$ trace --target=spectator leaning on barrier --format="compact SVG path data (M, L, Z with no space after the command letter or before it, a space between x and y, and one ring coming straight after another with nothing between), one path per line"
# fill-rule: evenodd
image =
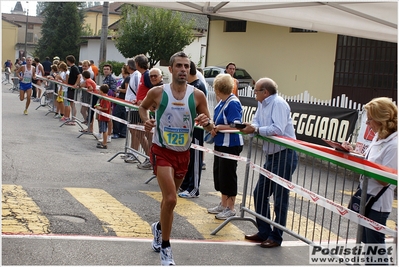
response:
M141 78L141 74L136 68L136 64L133 57L127 60L128 70L130 74L130 80L126 92L125 96L125 100L130 102L133 104L137 104L136 96L139 84ZM140 130L129 128L131 136L131 141L130 145L133 150L138 151L140 143L140 135L142 135ZM141 121L137 108L136 110L130 110L129 124L139 124ZM139 163L138 154L132 153L135 155L131 155L127 157L125 155L124 161L127 163ZM130 108L126 107L126 111L128 112Z
M205 96L202 92L187 84L187 76L190 66L190 61L187 55L183 52L179 52L171 56L169 70L172 74L172 83L155 87L149 91L139 108L141 118L144 122L145 131L149 132L155 127L153 143L151 149L151 160L154 165L154 169L162 195L160 221L152 224L151 229L154 236L152 243L153 250L160 253L161 265L175 265L173 258L170 242L170 237L173 220L173 212L177 202L177 191L184 178L189 162L189 150L191 143L191 137L195 120L208 131L215 126L210 121L210 116L207 106L207 101ZM148 111L154 107L156 108L155 115L155 119L150 119ZM194 118L195 114L201 114L196 118Z
M65 110L65 114L69 117L72 111L72 114L71 121L67 122L66 125L75 125L75 122L73 121L76 116L77 112L76 107L74 101L75 90L79 87L80 79L81 75L78 68L75 64L75 57L72 55L68 55L66 58L66 62L69 67L70 67L69 72L69 74L67 74L67 81L68 85L70 85L68 88L67 96L69 100L70 106L67 106Z
M10 59L7 59L5 63L4 64L4 69L9 68L11 71L12 67L12 63Z
M90 99L93 92L98 93L98 91L96 88L96 84L92 78L93 77L92 73L88 70L84 70L82 74L82 76L84 80L84 86L80 86L85 88L87 89L87 93L89 96L89 101L88 101L91 105ZM94 122L93 118L94 116L94 112L90 108L89 112L91 113L90 118L87 115L88 125L89 125L88 129L81 130L82 132L89 133L93 133L93 126ZM98 97L93 95L93 102L95 101L97 102ZM94 108L95 108L93 104L92 106Z
M83 71L88 71L90 75L90 79L94 81L94 73L90 67L90 63L87 59L82 62L82 74L83 74ZM80 112L83 118L83 124L88 124L88 115L89 109L86 105L81 105L81 109ZM90 104L91 94L90 94L85 90L81 90L81 99L82 103L84 103L88 105ZM80 84L79 82L79 87L83 88L87 88L84 77L81 75Z
M50 75L52 63L49 59L49 57L47 57L46 56L45 61L42 62L42 64L44 71L44 75L46 76Z
M290 115L290 107L284 99L277 95L277 85L271 78L260 78L255 85L255 98L258 102L258 106L254 116L252 125L249 124L241 131L248 134L253 133L263 136L284 136L289 138L296 139L295 132ZM267 218L271 217L270 212L269 199L273 194L274 204L275 222L285 227L286 223L289 199L289 190L279 185L262 175L259 175L259 179L253 193L256 212ZM298 159L296 152L292 150L276 144L265 142L263 147L266 157L264 168L269 171L291 182L292 175L296 168ZM273 226L273 230L270 224L257 218L258 233L251 235L246 235L244 239L261 242L260 247L269 248L280 246L282 242L283 231Z
M372 100L363 107L367 114L367 120L366 122L375 134L374 138L365 152L365 158L372 162L389 167L396 170L398 169L398 145L397 122L397 106L388 97L379 97ZM376 196L384 187L388 186L376 202L372 206L370 212L365 216L383 225L385 225L391 211L395 193L396 186L377 180L369 178L368 182L367 191L368 195ZM385 243L385 234L363 227L363 233L362 242L367 243ZM352 152L353 150L349 143L344 142L344 146ZM364 176L361 176L359 188L362 188Z
M104 64L103 67L104 78L102 83L105 84L107 84L109 88L108 95L110 96L114 96L116 95L117 83L116 79L112 76L112 66L109 64ZM110 143L111 141L112 127L112 120L109 120L108 123L108 137L107 142ZM112 112L112 104L111 106L111 114Z
M58 93L62 98L63 96L63 103L62 101L64 114L60 119L60 121L64 122L70 120L69 114L70 116L70 109L68 110L70 107L70 102L67 100L68 86L61 86L61 88L59 88ZM56 80L57 80L65 84L67 84L67 65L65 62L61 62L58 66L59 70L59 72L57 76L56 75Z
M232 92L234 85L234 81L229 74L218 74L214 81L213 85L216 96L221 100L214 110L214 120L215 126L211 133L214 138L214 150L220 152L239 156L243 148L243 138L241 134L235 133L224 133L218 131L225 130L231 130L231 123L242 123L242 117L243 109L239 100ZM237 160L223 158L215 155L214 158L213 173L215 190L220 191L221 195L221 201L216 207L208 209L208 213L215 214L216 219L224 220L228 218L236 215L235 205L235 201L237 193Z
M180 185L178 196L184 198L197 198L200 194L199 189L201 177L203 157L203 152L198 150L190 148L190 161L189 165L188 170L181 186ZM206 97L207 95L207 90L205 84L203 84L197 75L196 67L194 62L190 60L190 69L188 77L188 83L203 92ZM194 128L193 133L192 143L198 145L203 146L204 137L204 133L203 129Z
M36 73L35 68L32 64L32 58L28 57L25 65L20 66L18 70L17 69L17 73L20 83L19 85L20 101L23 101L25 98L25 93L26 95L26 100L25 109L23 113L28 116L28 108L30 104L32 92L32 79L36 78Z
M97 66L95 65L93 60L90 60L90 66L92 69L94 73L94 79L93 79L95 82L98 76L99 70Z
M59 119L63 117L64 112L64 108L62 96L62 87L59 85L55 83L54 84L54 92L57 96L55 100L54 105L56 105L56 113L54 116L54 118ZM58 66L56 65L51 65L51 68L50 75L47 77L52 80L56 80L59 73Z
M145 55L141 54L135 57L135 61L137 70L141 73L141 77L137 93L136 99L139 106L143 100L146 96L148 92L153 86L151 80L149 76L148 63L148 59ZM147 156L150 156L150 143L152 139L152 132L146 132L140 135L140 141L141 145ZM151 170L152 166L148 158L143 163L136 165L140 169Z
M22 64L21 60L20 59L16 59L14 66L15 67L14 72L14 76L17 77L18 77L18 73L17 72L20 67Z
M99 133L102 134L102 142L97 143L97 148L103 149L107 149L107 142L108 132L107 128L109 124L108 123L110 119L107 117L100 114L99 114L98 118L99 128ZM111 110L111 102L103 98L101 98L96 105L96 109L104 113L109 114L110 114ZM100 95L103 96L107 96L109 89L108 84L104 84L100 86Z
M35 59L34 57L34 61L36 65L35 70L36 68L36 76L43 76L44 74L44 70L43 66L40 62L40 59L36 57ZM32 89L37 92L36 93L35 95L36 99L32 101L36 102L40 102L40 100L42 92L41 88L34 88L36 89ZM32 83L39 85L37 86L41 86L42 84L42 80L38 79L33 79Z
M128 67L127 65L124 65L121 70L121 72L123 80L120 85L116 90L117 98L121 99L125 99L126 89L127 91L130 79L130 77ZM126 132L127 128L126 124L114 120L113 123L113 133L112 138L116 139L119 138L126 138ZM116 104L113 109L112 114L114 116L123 120L126 120L126 110L125 106L120 105Z

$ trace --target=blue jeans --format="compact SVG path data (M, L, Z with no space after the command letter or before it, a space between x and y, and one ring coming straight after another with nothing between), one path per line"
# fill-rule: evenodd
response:
M274 204L275 222L283 226L286 225L287 214L289 201L289 190L279 185L260 174L259 179L254 191L254 199L256 212L269 219L270 219L270 214L269 197L273 194ZM298 159L296 152L290 149L286 149L271 155L267 155L264 167L267 170L287 180L291 181L292 175L296 168ZM270 239L277 243L281 244L283 231L275 227L272 228L270 224L262 220L257 218L258 232L259 237L265 240Z

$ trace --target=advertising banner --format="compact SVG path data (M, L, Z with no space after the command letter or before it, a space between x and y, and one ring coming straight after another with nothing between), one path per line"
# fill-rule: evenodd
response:
M358 117L358 110L335 107L302 103L292 102L288 102L291 108L291 116L295 130L297 139L308 142L325 146L328 146L322 139L327 139L341 143L347 140L354 131ZM251 122L256 111L258 102L254 98L248 97L240 97L240 100L243 107L243 122Z

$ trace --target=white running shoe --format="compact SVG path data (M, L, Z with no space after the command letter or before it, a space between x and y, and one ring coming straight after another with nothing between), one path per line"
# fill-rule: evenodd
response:
M160 252L161 264L163 266L168 266L175 265L175 263L173 259L173 256L171 247L166 247L168 248L161 248Z
M151 230L154 237L153 241L152 242L152 249L156 252L160 252L162 243L162 231L157 229L158 222L156 222L151 225Z
M179 194L177 195L182 198L198 198L198 195L192 195L186 190L182 192L177 193Z
M148 170L152 170L153 168L153 167L149 159L147 159L142 163L137 165L137 166L139 169Z
M224 211L225 209L226 208L222 206L220 202L219 205L213 208L211 208L207 209L208 213L214 214L218 214Z
M215 218L221 220L225 220L236 215L236 211L234 210L232 210L228 207L226 207L223 211L215 216Z

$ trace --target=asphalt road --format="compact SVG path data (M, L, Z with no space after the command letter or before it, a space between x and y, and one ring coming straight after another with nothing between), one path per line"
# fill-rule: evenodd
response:
M117 153L123 151L125 139L112 140L107 150L96 149L96 139L90 135L80 135L79 126L64 126L48 112L48 107L38 107L38 103L32 102L29 111L29 115L23 115L25 102L20 102L17 93L9 91L10 85L2 85L2 163L3 211L2 265L159 265L159 255L151 250L150 243L152 238L149 225L158 220L161 195L156 180L144 184L152 175L151 171L141 170L133 164L127 164L118 156L110 162L107 161ZM171 241L176 263L180 265L307 265L309 249L307 245L286 234L282 247L269 250L263 249L255 244L244 241L244 233L253 233L257 230L252 223L247 221L235 221L227 225L216 235L209 235L221 222L205 212L206 208L213 207L219 203L219 195L214 191L211 168L213 156L207 155L205 159L208 169L203 172L200 197L195 199L179 199L175 214ZM239 163L239 176L244 177L244 164ZM242 188L243 179L239 180L239 188Z

